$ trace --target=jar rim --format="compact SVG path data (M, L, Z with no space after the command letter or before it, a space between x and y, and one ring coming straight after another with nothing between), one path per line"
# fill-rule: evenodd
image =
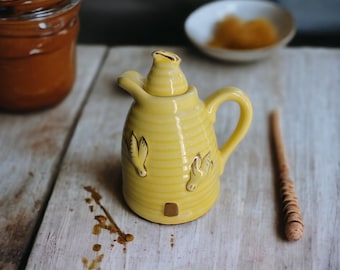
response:
M4 17L0 17L0 21L16 21L33 20L37 20L52 16L56 16L69 10L73 8L78 5L81 1L82 0L69 0L66 4L64 3L48 9L25 13L17 16ZM15 0L9 0L11 1L17 1ZM0 1L4 1L4 0L0 0Z

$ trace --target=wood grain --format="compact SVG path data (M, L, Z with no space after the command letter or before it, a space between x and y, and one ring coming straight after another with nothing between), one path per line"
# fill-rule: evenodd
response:
M0 114L0 235L0 269L17 269L26 256L26 249L30 247L30 243L36 232L36 228L41 220L43 212L58 173L58 169L62 157L67 146L84 101L90 89L92 81L95 77L105 51L103 46L92 47L80 46L77 51L77 79L70 95L57 106L51 109L30 114Z
M133 99L116 87L115 80L124 71L134 69L145 75L149 70L151 62L150 54L156 47L116 47L111 50L96 83L76 129L64 160L26 269L142 269L337 269L340 264L339 247L340 237L337 231L340 225L340 188L339 184L340 170L340 110L340 79L340 50L303 48L297 49L283 49L276 55L264 61L241 65L228 64L214 61L188 49L170 48L182 57L182 68L190 84L196 85L202 99L220 87L232 85L242 89L248 93L254 107L254 118L252 126L245 139L231 156L221 179L221 193L217 203L211 211L197 221L175 226L160 225L148 222L138 217L127 208L121 194L120 140L126 115ZM268 116L270 111L279 106L285 116L282 122L288 159L290 160L292 177L299 180L295 185L306 225L303 239L292 243L284 240L279 230L278 207L275 184L276 177L271 156ZM134 240L126 244L118 244L118 235L106 229L95 235L93 230L98 223L96 216L104 215L102 209L94 204L84 186L92 186L101 196L101 204L105 207L121 230L134 236ZM221 144L231 131L238 114L237 106L226 104L219 110L215 127L218 140Z

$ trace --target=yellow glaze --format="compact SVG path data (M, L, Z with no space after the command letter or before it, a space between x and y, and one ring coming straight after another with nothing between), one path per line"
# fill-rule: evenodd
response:
M199 100L197 89L193 86L189 85L179 66L181 59L172 52L158 50L153 53L153 64L149 73L146 78L135 71L127 71L118 78L118 84L132 95L135 99L128 114L123 132L122 145L123 193L125 199L130 208L138 215L150 221L163 224L178 224L194 220L207 213L217 200L220 190L220 183L219 178L223 171L228 158L232 152L243 138L248 130L252 119L252 106L246 94L239 89L232 87L223 88L215 92L204 101ZM223 146L219 150L213 127L218 107L226 101L233 101L238 103L240 108L240 118L234 131Z

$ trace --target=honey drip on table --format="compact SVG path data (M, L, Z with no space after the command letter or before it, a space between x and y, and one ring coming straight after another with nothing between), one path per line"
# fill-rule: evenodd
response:
M85 201L89 206L90 211L93 212L94 210L94 205L91 204L93 200L100 208L104 213L104 215L95 215L94 219L99 223L94 225L92 230L92 234L99 235L103 229L108 230L110 234L118 234L118 238L113 241L123 245L123 251L126 252L126 244L134 240L134 236L131 234L127 234L122 231L116 223L110 214L100 201L102 197L93 187L89 186L85 186L84 189L90 193L91 193L91 198L86 198ZM82 258L83 267L89 270L94 269L101 269L97 267L101 262L104 257L104 254L98 254L96 258L90 261L86 258ZM92 246L92 250L96 252L100 251L102 247L100 244L97 243ZM111 246L113 249L114 245L112 242Z
M117 233L118 237L117 242L124 245L125 246L127 242L129 242L133 241L134 237L133 235L129 234L125 234L118 226L110 214L107 210L101 203L100 201L102 197L93 187L89 186L85 186L84 189L89 192L90 192L92 198L96 203L103 211L105 215L105 216L98 215L94 218L99 222L98 224L100 228L109 230L111 234L112 233ZM109 222L109 224L106 223L107 219Z

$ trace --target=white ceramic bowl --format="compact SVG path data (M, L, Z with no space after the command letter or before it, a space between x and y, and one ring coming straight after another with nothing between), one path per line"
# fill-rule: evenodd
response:
M211 2L200 7L191 13L185 21L184 28L187 36L191 42L195 45L203 52L211 56L222 60L242 62L257 60L269 56L277 49L284 46L292 39L295 34L295 23L293 18L287 10L273 2L258 0L220 0ZM256 49L242 50L215 48L209 47L205 44L213 37L214 32L214 28L217 22L222 20L226 15L234 15L243 20L248 20L261 17L269 20L276 28L279 38L278 43L265 47Z

